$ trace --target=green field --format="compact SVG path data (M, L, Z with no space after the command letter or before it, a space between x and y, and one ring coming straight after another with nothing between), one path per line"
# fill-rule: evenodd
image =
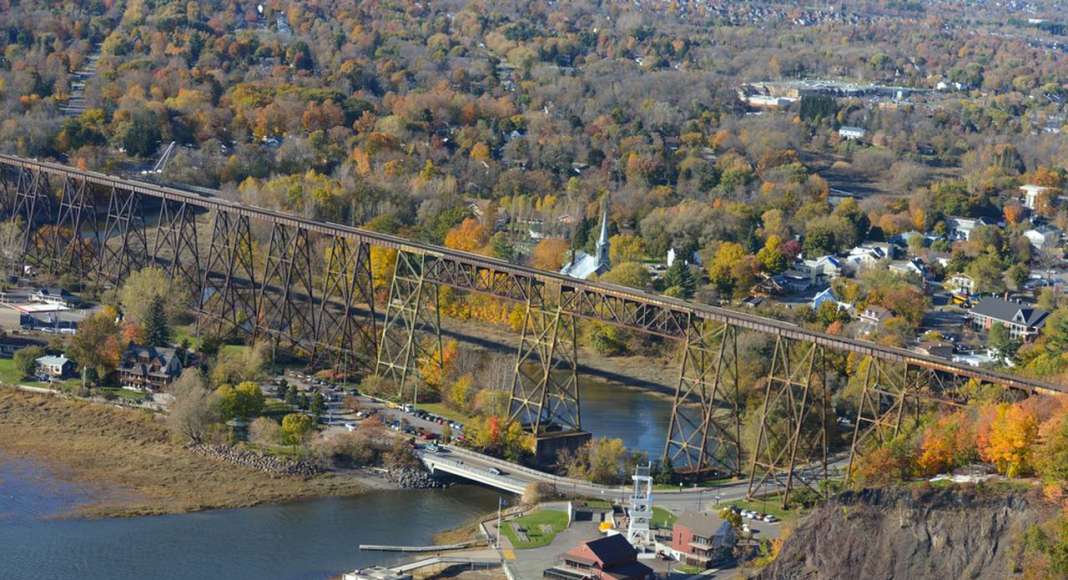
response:
M654 506L653 509L653 516L650 524L655 528L670 529L677 519L677 516L673 513L663 508Z
M550 544L557 534L567 528L567 512L552 510L540 510L502 524L502 531L515 549L528 549L542 547ZM521 529L525 530L526 541L522 540L519 531Z

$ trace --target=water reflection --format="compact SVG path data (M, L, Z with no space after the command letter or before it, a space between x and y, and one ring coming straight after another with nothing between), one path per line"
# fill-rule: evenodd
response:
M446 490L372 492L355 498L333 498L283 505L170 516L99 520L41 520L42 516L58 513L86 497L75 488L58 482L30 464L13 465L9 462L0 465L0 554L0 578L36 579L57 578L102 579L241 578L320 579L360 566L397 561L394 555L358 552L358 543L429 544L435 532L462 524L497 507L497 493L481 487L462 485Z

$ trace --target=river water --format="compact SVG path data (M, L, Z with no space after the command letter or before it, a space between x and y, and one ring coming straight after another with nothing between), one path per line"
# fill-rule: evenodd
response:
M5 580L70 579L86 580L223 578L230 579L322 579L359 567L405 559L391 554L358 552L359 543L400 544L430 544L434 533L455 527L496 509L498 494L489 489L461 484L446 490L406 491L376 491L352 498L329 498L290 504L169 516L95 520L50 519L89 497L76 487L60 482L29 462L0 460L0 578Z
M626 447L633 451L644 452L650 459L657 460L663 455L673 402L669 396L648 390L617 385L580 376L580 407L582 428L595 436L622 439Z
M32 462L0 458L0 579L23 580L69 578L88 580L219 578L236 579L322 579L359 567L408 559L389 554L359 552L356 547L362 543L419 545L431 543L433 534L457 526L496 509L498 492L473 485L458 485L446 490L406 491L375 491L353 498L328 498L296 503L168 516L91 520L49 518L92 499L82 488L62 482ZM581 384L582 426L598 437L622 438L628 448L658 458L662 452L672 406L670 398L652 392L586 379Z

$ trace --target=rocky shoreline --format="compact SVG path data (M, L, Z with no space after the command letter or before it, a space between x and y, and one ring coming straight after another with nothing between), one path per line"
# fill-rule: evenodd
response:
M310 460L282 458L251 450L225 445L192 444L186 447L191 451L200 455L206 456L255 469L269 475L294 476L308 478L315 476L324 472L321 466Z
M425 469L421 466L417 467L406 467L387 471L387 478L398 486L403 489L443 489L451 486L452 482L440 479L432 475Z

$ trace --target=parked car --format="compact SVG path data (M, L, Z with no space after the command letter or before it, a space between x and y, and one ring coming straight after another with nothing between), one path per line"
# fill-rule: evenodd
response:
M775 523L779 521L775 516L769 514L765 516L763 521L767 523Z
M357 426L356 424L351 422L348 422L344 424L344 425L347 430L351 432L356 430Z

